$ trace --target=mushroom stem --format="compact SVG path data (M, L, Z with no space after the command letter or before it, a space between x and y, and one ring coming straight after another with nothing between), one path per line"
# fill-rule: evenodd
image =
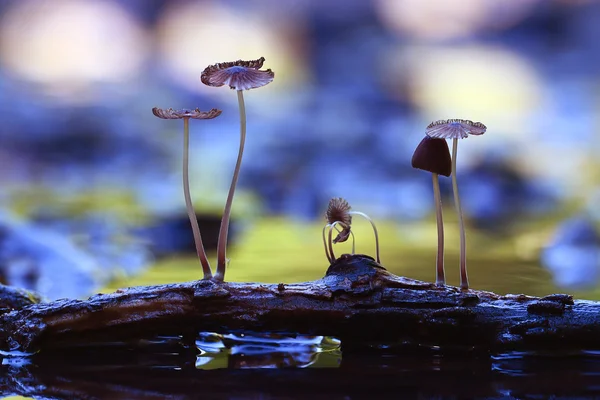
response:
M246 116L244 99L242 90L237 90L240 119L240 142L238 155L233 177L222 218L218 239L217 252L217 269L214 278L217 280L223 280L227 264L226 251L230 218L232 202L239 175L242 160L246 134Z
M326 229L329 227L331 227L331 224L326 224L323 229L322 235L323 237L323 242L325 250L326 256L327 257L330 264L334 261L331 256L329 252L329 249L327 243L326 233Z
M444 256L444 235L442 211L442 206L439 182L439 175L436 173L432 173L433 189L436 212L436 216L438 239L438 245L436 263L436 285L445 285Z
M342 231L338 229L338 225L345 225L339 221L337 221L333 224L326 224L323 229L323 241L325 252L329 262L332 263L335 261L333 254L331 256L328 248L333 248L331 238L330 239L329 247L326 236L326 229L330 227L330 237L331 235L331 229L334 227L339 234ZM351 254L354 255L355 253L355 238L354 233L350 230L350 234L352 238L352 250Z
M456 175L456 163L458 139L454 137L453 141L452 156L452 183L454 199L457 215L459 220L460 238L460 285L461 289L468 289L469 285L467 273L466 258L466 237L464 223L461 208Z
M343 228L347 228L347 227L343 222L339 221L336 221L331 224L328 224L329 228L328 241L328 245L330 258L330 262L332 263L336 260L333 249L333 240L332 235L333 229L334 229L339 225L343 227Z
M380 260L379 241L378 232L376 227L372 219L367 215L359 211L350 211L349 214L354 215L359 215L368 220L370 223L373 229L375 238L376 252L376 261L379 265L380 264Z
M196 251L202 267L204 275L204 279L212 279L212 274L209 262L203 245L199 228L195 212L190 195L189 182L189 117L183 118L184 124L184 135L183 158L183 188L187 212L191 225L195 243Z

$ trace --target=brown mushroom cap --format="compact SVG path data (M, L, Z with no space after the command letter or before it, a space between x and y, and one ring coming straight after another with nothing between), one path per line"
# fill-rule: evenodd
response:
M328 223L332 224L337 221L341 222L347 225L351 225L352 217L349 213L351 207L347 201L341 197L330 199L326 213L326 219Z
M474 122L469 120L457 119L450 119L446 120L440 120L433 122L426 127L426 135L433 138L452 139L463 139L468 137L468 135L480 135L486 132L487 127L480 122Z
M217 63L206 68L201 75L201 81L205 84L209 86L219 87L228 84L231 89L240 90L247 90L264 86L274 80L274 74L270 69L266 70L260 70L266 58L262 57L256 60L246 61L239 60L232 62Z
M350 213L351 207L347 201L341 197L339 198L332 198L329 202L326 214L326 218L329 224L332 224L339 221L344 225L342 230L333 241L333 243L345 242L350 235L352 219L352 215Z
M164 119L181 119L185 118L200 119L212 119L220 115L223 111L216 109L212 109L206 112L205 111L201 111L197 108L194 110L183 109L181 110L174 110L171 108L166 109L162 109L155 107L152 110L153 114L158 117Z
M450 176L452 167L451 164L451 158L449 148L446 140L425 136L416 148L412 158L411 164L413 168L421 169L433 173L446 176Z

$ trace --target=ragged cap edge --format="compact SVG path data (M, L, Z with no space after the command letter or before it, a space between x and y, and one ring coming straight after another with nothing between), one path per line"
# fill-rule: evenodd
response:
M434 138L451 139L463 139L468 137L468 135L480 135L486 132L487 128L482 122L474 122L470 120L458 119L448 119L446 120L440 120L430 123L426 128L426 135Z
M264 86L273 81L274 77L274 72L270 69L264 70L260 70L266 58L262 57L258 59L248 61L240 60L229 62L223 62L208 66L201 74L201 81L206 85L215 87L219 87L228 84L232 89L241 90L247 90Z
M154 107L152 110L153 114L158 117L164 119L181 119L185 118L200 119L211 119L215 118L220 115L222 111L214 108L208 111L202 111L197 108L193 110L183 109L179 110L175 110L171 108L165 109Z

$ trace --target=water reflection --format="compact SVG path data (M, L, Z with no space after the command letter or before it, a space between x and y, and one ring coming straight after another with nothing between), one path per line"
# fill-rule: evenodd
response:
M228 368L303 368L311 366L316 367L337 367L341 356L340 347L341 342L335 338L320 336L269 334L243 334L222 334L201 332L195 344L200 352L196 359L196 367L201 369Z
M209 399L283 399L300 398L333 399L393 398L505 398L509 396L520 398L547 398L553 396L592 398L600 395L600 351L537 353L512 352L492 355L456 349L414 347L380 346L363 351L344 350L340 357L339 342L321 337L273 335L267 336L203 333L195 336L152 337L138 342L93 344L84 348L63 349L58 353L41 353L31 356L5 354L0 370L0 395L34 396L51 399L96 398L173 398L182 399L202 397ZM198 358L222 353L230 360L221 367L210 369L207 363L198 366ZM334 368L319 361L304 363L328 352L339 359ZM264 366L280 366L281 357L297 360L286 368L275 370ZM251 362L236 362L242 350Z

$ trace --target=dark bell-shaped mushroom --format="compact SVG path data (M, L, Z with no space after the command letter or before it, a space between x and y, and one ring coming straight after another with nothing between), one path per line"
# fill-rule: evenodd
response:
M448 177L451 175L452 166L449 148L446 140L433 138L426 135L416 148L412 158L412 167Z

